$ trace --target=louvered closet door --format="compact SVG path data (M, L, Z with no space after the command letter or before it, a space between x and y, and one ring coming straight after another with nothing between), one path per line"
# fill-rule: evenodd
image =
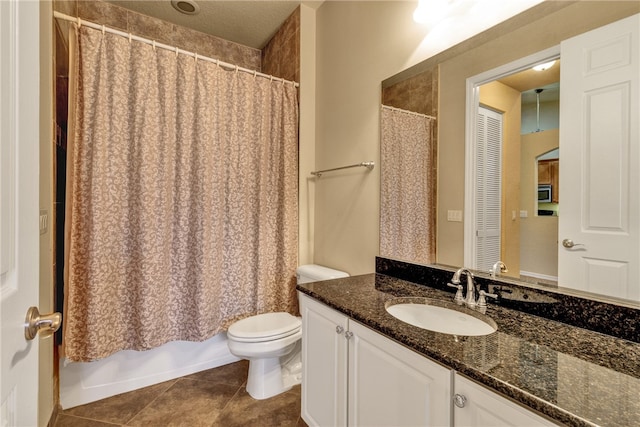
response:
M501 157L502 135L502 115L496 112L483 107L479 107L477 129L476 172L476 181L475 254L475 268L481 270L488 271L494 263L500 259L501 192Z

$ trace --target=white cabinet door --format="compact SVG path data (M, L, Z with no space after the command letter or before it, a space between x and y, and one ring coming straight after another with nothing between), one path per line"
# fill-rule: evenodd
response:
M640 302L640 287L637 278L640 273L640 102L640 15L635 15L562 42L561 51L560 141L562 210L559 220L559 285Z
M361 325L354 321L349 321L349 331L354 334L349 340L349 405L348 410L350 426L450 426L450 403L451 371Z
M515 427L557 426L550 421L513 402L458 374L455 374L454 385L456 395L464 396L466 400L463 407L454 406L454 427L480 427L511 426Z
M300 308L302 316L302 354L303 366L302 389L302 417L309 426L345 426L347 422L347 341L343 335L348 327L348 318L334 310L309 298L303 294L299 294Z

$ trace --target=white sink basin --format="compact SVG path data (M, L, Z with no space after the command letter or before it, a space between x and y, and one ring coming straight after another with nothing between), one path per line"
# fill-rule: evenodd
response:
M435 332L466 336L479 336L491 334L497 330L497 324L490 317L483 314L452 303L424 298L397 298L387 302L385 307L387 312L398 319L406 323Z

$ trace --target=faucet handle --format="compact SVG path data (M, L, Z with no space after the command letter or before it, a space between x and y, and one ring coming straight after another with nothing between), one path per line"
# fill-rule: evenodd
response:
M463 301L464 303L463 289L463 285L459 284L460 283L457 284L447 283L447 286L455 288L457 288L457 291L454 298L454 301L462 303Z
M487 307L487 304L486 297L490 297L496 299L498 298L498 295L496 294L485 292L484 290L480 290L479 293L479 297L477 302L477 306L480 308Z

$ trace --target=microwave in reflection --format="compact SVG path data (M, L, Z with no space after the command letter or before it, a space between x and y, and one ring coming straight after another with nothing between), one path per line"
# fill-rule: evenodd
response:
M553 202L552 201L552 186L550 185L538 185L538 202L547 203Z

